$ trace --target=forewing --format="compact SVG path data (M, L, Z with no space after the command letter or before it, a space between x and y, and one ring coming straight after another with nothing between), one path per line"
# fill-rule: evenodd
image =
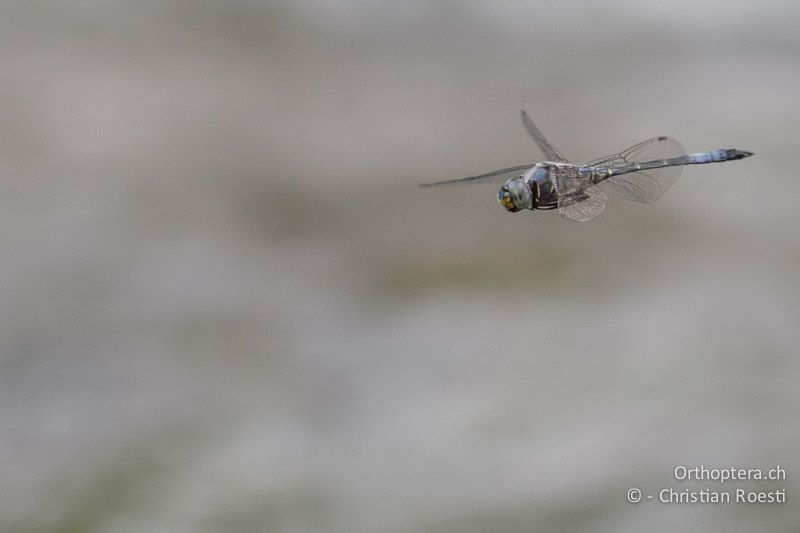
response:
M431 187L461 185L468 185L489 182L503 182L510 178L518 176L535 165L534 162L529 164L501 169L475 176L420 184L419 187Z
M554 169L555 178L554 182L558 197L558 210L561 215L571 220L583 222L593 219L604 211L607 201L607 197L596 185L592 184L589 177L581 175L576 169Z
M675 183L683 170L683 166L671 166L634 172L611 177L603 181L610 189L623 198L633 201L648 203L652 203L662 196L667 189ZM662 136L649 139L631 147L618 154L614 154L588 162L584 166L613 168L631 163L673 158L685 154L683 147L675 140L669 137Z
M523 110L521 114L522 121L525 128L540 148L546 157L548 161L559 162L568 162L547 140L525 111Z

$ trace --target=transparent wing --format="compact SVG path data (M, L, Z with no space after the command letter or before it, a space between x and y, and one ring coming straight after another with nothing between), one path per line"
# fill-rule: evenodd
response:
M662 196L667 189L674 184L683 170L683 166L670 166L659 168L633 172L609 178L603 182L618 195L628 200L647 203L652 203ZM614 154L588 162L583 166L615 167L637 162L642 162L673 158L678 156L685 155L685 149L675 140L664 135L646 140L631 147L618 154Z
M525 111L521 111L521 116L523 124L530 135L541 149L548 161L559 162L567 162L567 160L550 144Z
M495 182L502 182L512 177L518 176L535 165L534 162L529 164L506 168L475 176L420 184L419 187L430 187L460 185L467 185L486 182L488 181Z
M593 184L588 176L581 175L576 169L556 169L554 182L558 197L558 212L567 219L583 222L593 219L604 211L607 201L607 197L597 186Z

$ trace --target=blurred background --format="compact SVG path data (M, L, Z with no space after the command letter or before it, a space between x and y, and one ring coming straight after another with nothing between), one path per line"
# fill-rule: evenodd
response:
M460 2L87 0L58 2L4 1L0 21L0 231L3 247L0 257L0 530L17 532L414 531L800 531L800 461L799 264L800 4L793 0L771 2L768 9L750 1ZM564 156L580 163L658 134L674 135L691 152L732 147L756 152L745 161L687 168L676 185L655 205L612 200L603 216L581 225L547 212L508 214L495 202L496 186L420 190L419 182L465 176L543 158L518 121L524 107ZM624 496L629 488L787 490L787 505L631 505ZM786 482L696 483L674 481L674 467L785 467Z

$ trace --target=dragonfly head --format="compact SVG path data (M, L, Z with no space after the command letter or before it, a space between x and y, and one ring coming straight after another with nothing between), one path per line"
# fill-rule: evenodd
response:
M500 189L498 193L498 200L509 212L517 212L523 209L533 209L533 199L531 190L528 184L520 177L515 177L506 181Z

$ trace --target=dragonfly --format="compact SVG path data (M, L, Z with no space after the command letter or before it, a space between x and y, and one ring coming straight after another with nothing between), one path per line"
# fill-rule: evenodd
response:
M671 137L663 136L654 137L636 144L620 152L579 164L570 163L557 149L550 144L526 112L522 110L521 116L524 127L547 158L545 162L532 163L505 168L470 177L420 184L420 187L433 187L491 182L503 182L496 199L508 211L514 213L524 210L556 210L567 219L583 222L593 219L604 211L607 203L607 196L601 187L608 189L627 200L646 203L655 202L675 183L686 165L714 163L736 160L752 156L752 152L735 149L723 149L687 154L681 144Z

